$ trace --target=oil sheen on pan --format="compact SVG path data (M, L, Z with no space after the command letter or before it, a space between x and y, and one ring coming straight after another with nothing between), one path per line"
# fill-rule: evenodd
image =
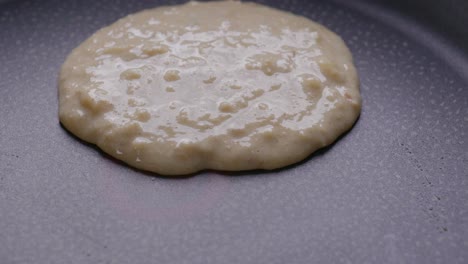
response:
M330 144L351 127L359 115L361 106L358 77L350 52L340 37L324 27L306 18L258 4L225 1L221 2L190 2L184 5L159 7L130 15L98 31L70 53L62 67L59 79L59 119L67 129L80 138L96 145L110 155L134 167L164 175L184 175L207 169L235 171L257 169L276 169L302 160L318 149Z

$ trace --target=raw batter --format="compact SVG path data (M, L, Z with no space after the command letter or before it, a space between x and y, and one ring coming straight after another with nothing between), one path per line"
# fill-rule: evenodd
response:
M305 18L257 4L227 1L221 2L188 3L184 5L157 8L130 15L98 31L71 53L62 67L59 86L60 120L67 129L84 140L95 144L112 156L138 168L166 175L179 175L192 173L204 169L230 170L275 169L300 161L316 150L330 144L341 134L351 128L360 113L360 100L358 80L350 52L339 37L322 26Z

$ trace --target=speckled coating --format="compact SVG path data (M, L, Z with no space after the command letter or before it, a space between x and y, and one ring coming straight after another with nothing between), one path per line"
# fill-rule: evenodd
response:
M455 47L467 47L468 43L452 44L450 37L436 33L427 25L399 14L403 12L357 1L326 2L322 1L269 1L272 6L304 15L327 26L341 35L352 51L361 77L361 89L364 103L360 119L354 128L334 145L296 166L275 172L226 175L210 172L179 180L152 177L124 166L72 137L60 127L57 116L56 80L59 67L70 50L99 28L129 13L164 3L160 1L23 0L0 4L0 177L0 263L332 263L468 263L468 70L467 53Z

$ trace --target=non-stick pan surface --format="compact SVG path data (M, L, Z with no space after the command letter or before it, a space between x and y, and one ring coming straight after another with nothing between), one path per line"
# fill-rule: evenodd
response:
M341 35L352 50L361 77L363 104L362 115L353 129L332 146L319 152L300 164L279 171L230 174L206 172L185 179L168 179L134 170L112 159L69 134L60 126L57 116L57 77L60 66L69 52L96 30L129 13L161 5L164 1L140 0L25 0L0 3L0 263L357 263L468 263L468 65L464 29L468 23L466 17L459 20L465 24L457 30L437 23L455 14L441 8L424 17L425 9L421 8L418 15L400 5L360 1L266 1L269 5L303 15L322 23ZM457 10L456 1L432 1L449 3L452 11ZM437 17L437 12L448 12Z

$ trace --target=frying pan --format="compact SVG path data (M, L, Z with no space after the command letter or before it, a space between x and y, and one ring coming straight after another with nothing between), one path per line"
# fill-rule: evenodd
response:
M467 16L468 4L465 0L435 1L298 1L259 1L268 5L303 15L324 24L342 36L352 51L360 74L363 105L361 117L352 130L331 146L318 152L303 162L285 169L268 172L259 171L230 174L208 171L183 179L169 179L131 169L75 138L60 126L57 117L57 77L60 66L70 51L95 31L125 15L143 9L183 1L129 0L20 0L1 2L0 8L0 264L19 263L468 263L468 47Z

